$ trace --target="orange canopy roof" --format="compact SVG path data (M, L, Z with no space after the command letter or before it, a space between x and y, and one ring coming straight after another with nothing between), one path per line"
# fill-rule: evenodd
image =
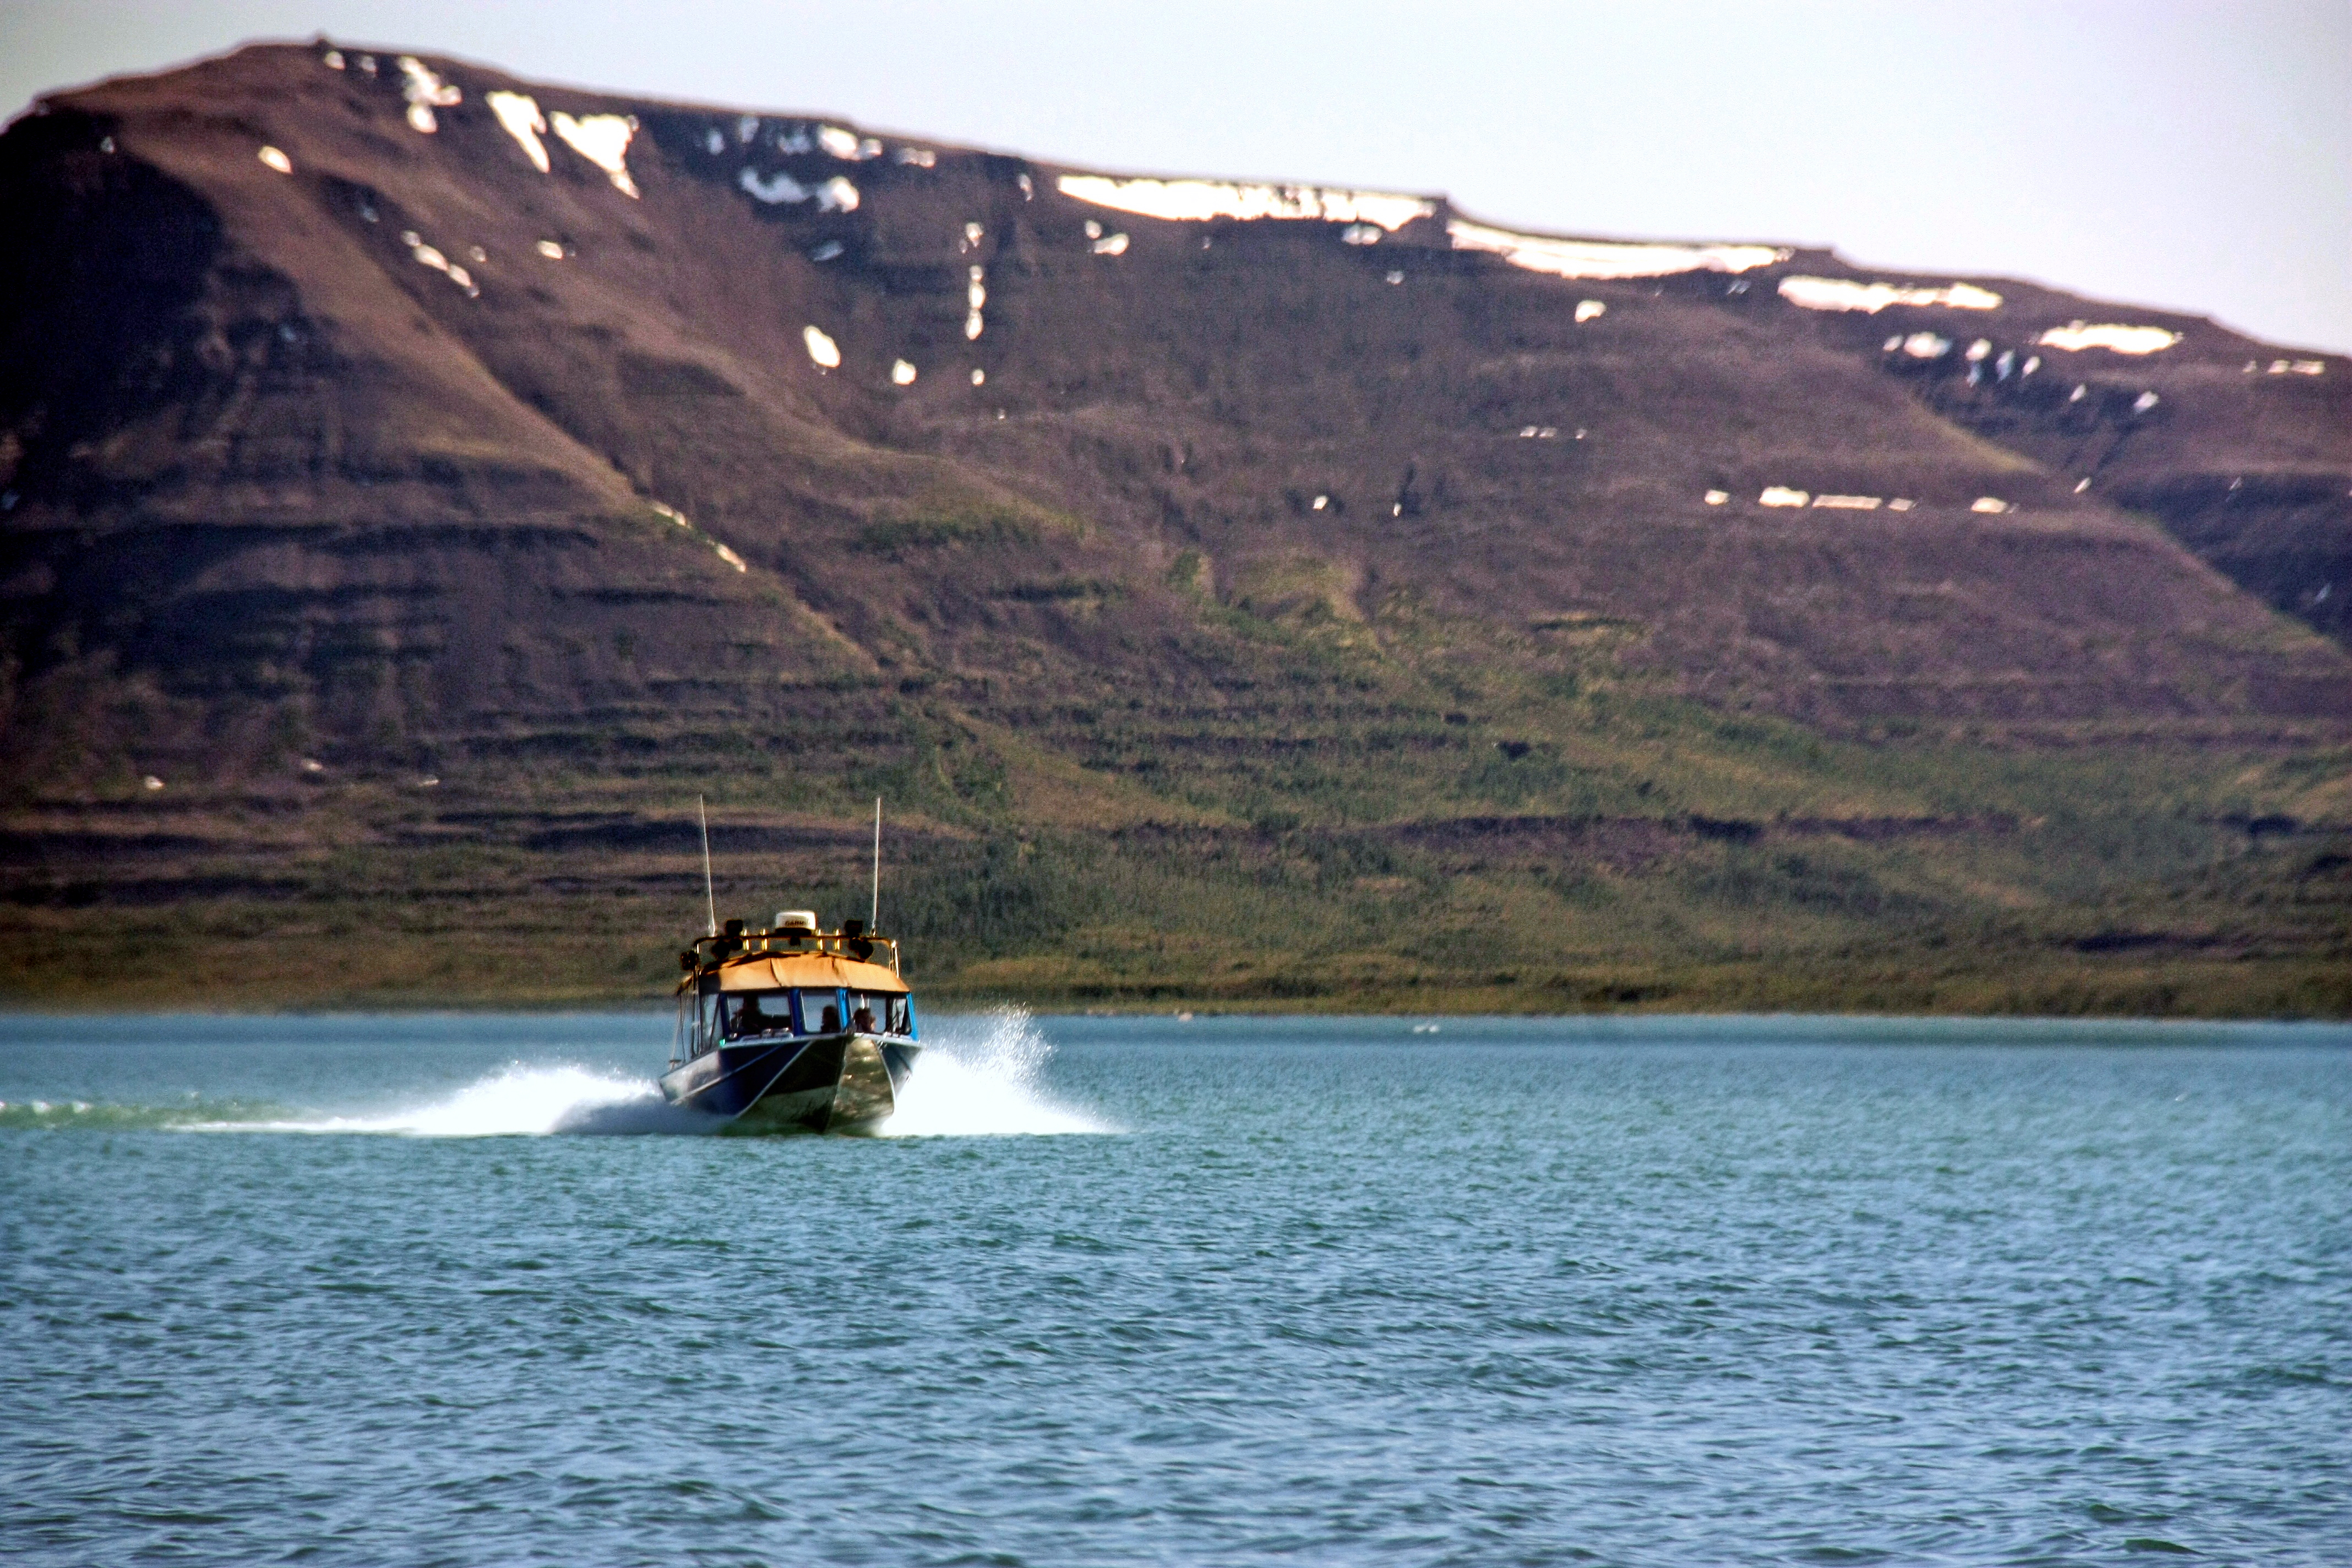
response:
M905 993L911 989L887 966L827 954L762 955L730 961L719 970L719 989L730 992L798 987L841 987L871 992Z

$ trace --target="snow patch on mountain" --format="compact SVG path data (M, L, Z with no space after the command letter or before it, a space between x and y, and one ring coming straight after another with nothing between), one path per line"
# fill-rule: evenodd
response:
M1941 307L1981 310L2000 309L2002 296L1960 280L1943 288L1903 286L1875 281L1867 284L1847 279L1793 275L1780 280L1778 293L1793 305L1815 310L1876 312L1890 306Z
M553 132L581 156L606 172L614 186L635 200L640 195L626 167L626 153L637 126L635 117L614 114L593 115L577 118L559 110L552 115Z
M402 94L408 105L407 119L414 130L430 135L438 130L435 108L452 107L462 101L462 92L454 86L444 83L438 76L414 56L402 56L397 62L403 74Z
M742 191L769 205L798 204L814 199L820 212L848 212L856 210L862 198L856 187L845 178L835 175L812 188L802 185L783 170L766 176L747 166L739 173L738 183Z
M756 199L770 205L796 204L807 201L813 193L800 184L786 172L779 171L764 178L747 165L740 173L738 178L740 188Z
M419 264L442 273L471 298L479 298L479 289L465 267L452 262L439 248L425 242L415 231L404 231L401 239L409 247L413 258Z
M1762 245L1698 245L1581 240L1523 234L1454 218L1446 226L1454 248L1492 252L1516 267L1569 279L1603 279L1658 277L1700 270L1737 273L1786 260L1792 251Z
M2063 328L2053 328L2042 333L2036 343L2069 352L2100 348L2121 353L2140 355L2164 351L2182 341L2182 334L2160 327L2085 323L2078 320Z
M536 169L543 174L551 171L550 158L541 138L549 127L532 96L503 90L488 93L485 100L504 130L515 140Z
M1416 219L1435 216L1435 202L1410 195L1297 185L1257 184L1195 179L1121 179L1097 175L1061 175L1055 184L1062 195L1097 205L1171 221L1202 221L1221 217L1245 220L1267 218L1319 220L1349 224L1372 224L1390 233Z
M883 151L881 142L872 138L861 138L854 131L828 124L819 124L815 130L816 143L823 151L837 159L847 161L862 161L880 156Z

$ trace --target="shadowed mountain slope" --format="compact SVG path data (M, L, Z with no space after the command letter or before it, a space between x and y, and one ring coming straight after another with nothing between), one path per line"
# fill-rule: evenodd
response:
M83 815L164 777L226 855L262 810L312 811L328 777L384 790L358 817L411 815L414 777L494 792L561 787L631 820L669 806L686 779L729 779L801 813L887 789L953 844L1018 831L1353 831L1525 813L1578 822L1696 820L2032 816L1990 777L1940 795L1932 765L1868 781L1806 747L1923 742L2028 756L2114 744L2228 759L2284 794L2227 798L2213 762L2155 766L2206 821L2328 801L2352 704L2352 365L2257 343L2204 320L2097 303L2014 280L1868 274L1825 252L1761 243L1641 245L1511 234L1426 196L1108 176L793 115L655 103L526 83L466 62L317 46L272 47L53 97L0 135L0 595L6 775L38 888L106 859Z

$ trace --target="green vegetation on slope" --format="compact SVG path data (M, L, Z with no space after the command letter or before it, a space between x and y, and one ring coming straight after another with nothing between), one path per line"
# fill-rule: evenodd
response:
M672 946L702 922L693 795L712 795L721 911L761 921L776 907L814 903L833 918L863 909L871 792L891 799L883 914L934 1002L1011 996L1056 1007L1562 1011L1607 1007L2338 1016L2352 1011L2352 837L2325 823L2347 760L2302 748L2100 742L2026 749L1940 741L1823 740L1788 724L1587 687L1517 706L1499 742L1472 680L1446 694L1468 709L1412 707L1321 723L1311 683L1256 692L1201 730L1190 752L1155 751L1146 710L1080 704L1039 726L1044 742L1091 737L1076 767L929 694L838 692L818 735L739 736L627 755L588 731L463 764L429 790L410 777L315 775L215 792L145 791L125 776L92 805L25 803L6 844L5 987L21 1001L68 1005L520 1004L654 998L667 993Z

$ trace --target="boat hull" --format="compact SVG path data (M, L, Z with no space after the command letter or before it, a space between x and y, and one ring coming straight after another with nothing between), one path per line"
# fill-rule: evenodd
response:
M722 1045L670 1070L659 1082L670 1102L724 1119L731 1130L746 1132L866 1132L873 1131L896 1110L898 1099L921 1047L911 1040L851 1032L828 1036L754 1040Z

